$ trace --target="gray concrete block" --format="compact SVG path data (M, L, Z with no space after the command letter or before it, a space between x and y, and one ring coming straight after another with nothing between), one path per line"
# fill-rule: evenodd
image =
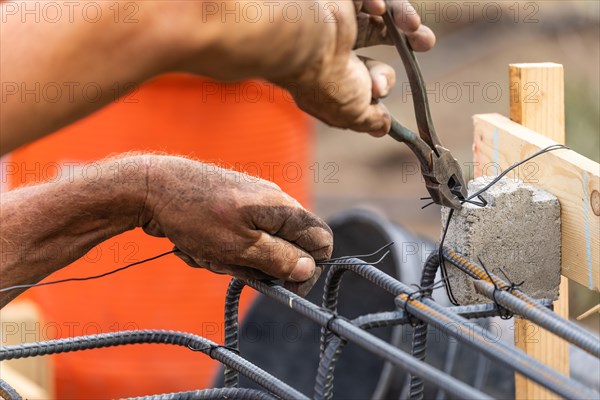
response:
M491 273L503 277L500 268L505 271L511 281L517 283L524 281L521 289L526 293L536 298L544 298L557 299L560 280L561 248L560 215L560 205L556 197L542 189L508 178L503 178L482 195L489 203L485 208L465 203L460 211L455 211L446 236L445 245L464 255L475 262L480 258ZM454 295L460 304L486 303L490 301L475 292L471 278L447 262L447 270ZM481 177L469 182L469 194L474 193L491 181L492 177ZM448 208L442 208L442 221L444 227L447 219Z

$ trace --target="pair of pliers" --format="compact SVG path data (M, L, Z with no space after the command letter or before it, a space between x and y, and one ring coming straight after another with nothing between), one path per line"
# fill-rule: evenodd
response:
M383 17L389 35L401 58L407 73L412 93L415 114L419 135L409 130L392 117L391 129L389 135L396 140L407 144L411 150L418 158L421 165L421 171L432 202L438 204L458 210L468 194L461 168L458 162L452 155L449 150L442 146L440 141L436 134L431 118L425 86L418 63L405 35L396 28L389 5Z

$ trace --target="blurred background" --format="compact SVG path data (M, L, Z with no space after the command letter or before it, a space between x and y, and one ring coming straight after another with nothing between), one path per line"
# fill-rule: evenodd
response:
M508 65L512 63L537 62L563 63L565 78L566 132L568 146L596 162L600 161L600 3L596 1L572 1L428 2L413 2L424 23L434 30L438 42L432 51L416 55L428 88L431 111L437 133L441 140L465 166L465 176L473 175L468 163L472 161L472 115L482 113L498 113L509 116L509 94ZM321 174L315 180L316 212L326 218L342 208L363 206L379 210L390 219L415 233L438 240L440 231L439 207L434 206L421 210L422 203L419 198L427 195L415 158L407 147L388 137L375 140L370 136L354 134L318 124L317 131L316 162ZM383 45L359 53L392 64L397 72L397 86L384 102L388 108L403 124L416 131L411 94L404 70L395 49ZM572 283L570 316L575 317L599 303L599 295ZM597 314L582 322L598 332L600 321Z
M427 195L417 161L407 147L387 137L379 139L336 129L309 120L289 101L289 97L275 89L275 100L262 97L260 102L241 101L229 94L243 92L258 83L224 84L197 77L170 75L145 83L139 91L44 139L16 151L3 161L30 168L46 163L91 162L117 152L140 150L162 151L194 157L271 179L326 220L342 210L358 207L370 208L411 232L437 242L441 225L439 207L433 206L421 211L420 197ZM595 161L600 161L600 3L596 1L420 1L412 2L426 25L432 28L438 39L434 50L418 55L438 136L460 161L468 178L472 173L472 115L482 113L509 114L509 63L554 62L564 65L567 145ZM229 278L186 267L177 260L166 259L150 266L152 273L143 268L80 285L50 286L29 291L19 300L2 310L3 339L30 341L126 329L155 328L194 332L221 343L223 299ZM81 399L145 394L194 389L210 385L219 365L182 349L142 346L66 354L34 364L15 364L15 370L31 373L52 397ZM172 249L168 240L147 237L137 230L103 243L81 260L53 275L51 279L92 275ZM377 47L359 53L394 65L397 73L397 86L384 103L401 122L416 131L411 94L399 56L393 47ZM599 295L572 283L570 315L574 318L599 303ZM300 165L300 175L293 179L277 170L276 176L259 168L275 161L281 165ZM599 332L600 320L597 313L582 321L587 327ZM249 308L253 295L248 290L242 300L242 314ZM13 175L13 187L25 183ZM217 92L228 93L224 102ZM33 316L23 323L23 315Z

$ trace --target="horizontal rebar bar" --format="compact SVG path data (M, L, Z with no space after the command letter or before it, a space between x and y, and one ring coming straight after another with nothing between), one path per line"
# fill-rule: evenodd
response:
M253 381L283 399L295 400L300 399L309 400L306 396L291 387L230 350L207 339L196 335L181 332L160 330L133 330L128 331L105 333L100 334L59 339L0 347L0 361L14 359L83 350L135 344L167 344L187 347L192 350L201 352L231 368L236 369Z
M409 316L402 310L388 311L362 315L352 320L354 324L364 329L368 329L372 327L384 327L407 324L410 323ZM492 303L481 304L465 305L449 307L447 309L455 314L467 319L473 319L495 317L499 316L498 308ZM548 299L542 299L538 302L542 305L551 305L552 301ZM371 326L371 324L376 324L376 326Z
M323 353L320 358L315 386L315 400L327 399L331 398L333 391L333 375L337 360L344 346L346 341L341 339L337 336L333 336L326 344ZM411 323L408 316L403 310L396 310L362 315L350 321L355 325L362 329L368 329L401 325ZM494 316L498 315L498 308L493 304L479 304L475 305L452 307L452 311L467 318L478 318Z
M266 392L252 389L232 388L212 388L206 389L192 391L169 393L129 398L125 400L212 400L216 399L239 400L279 400L276 397Z
M254 281L246 281L247 285L284 304L320 325L328 328L332 331L348 340L393 363L402 369L422 377L426 381L436 386L443 386L446 391L460 398L492 399L489 395L475 389L456 379L421 361L416 360L406 353L377 337L357 327L350 322L337 316L333 313L319 307L299 296L269 282Z
M549 331L577 346L589 352L596 357L599 357L600 351L600 343L599 339L589 332L572 322L559 316L517 288L511 291L515 297L520 299L532 308L545 315L554 321L549 326ZM510 287L510 284L470 260L451 249L444 247L442 251L445 259L461 270L477 280L487 281L493 283L499 287ZM563 332L574 332L578 332L577 335L570 335L566 337L561 336ZM588 345L583 346L584 343L595 343L591 347Z
M451 312L448 308L441 306L432 299L427 297L420 299L413 299L409 300L411 314L422 320L439 328L443 331L467 344L476 348L501 363L544 386L563 397L572 398L598 398L599 394L577 382L568 378L529 356L519 349L509 346L501 341L491 342L485 339L483 328L473 324L468 324L467 320ZM409 294L417 292L412 288L400 282L376 268L358 259L350 259L336 264L330 268L329 274L341 273L345 270L350 270L397 296L396 300L401 302L401 307L407 299ZM450 329L454 327L459 329Z
M600 339L589 340L587 335L580 335L580 331L571 329L567 326L557 323L556 319L550 317L536 308L531 307L529 304L508 291L502 290L497 290L489 281L478 280L473 282L477 292L493 300L506 309L527 319L545 329L551 332L558 332L558 336L573 343L597 357L600 357Z

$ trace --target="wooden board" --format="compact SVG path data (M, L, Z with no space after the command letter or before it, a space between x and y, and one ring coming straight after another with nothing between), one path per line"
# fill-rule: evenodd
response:
M509 64L510 98L510 119L551 139L561 144L565 144L564 82L563 65L554 63L528 63L524 64Z
M594 212L592 203L593 193L600 191L600 165L570 150L558 150L543 155L524 165L517 173L508 175L545 189L557 196L561 204L562 270L563 275L597 291L599 286L600 240L600 217ZM556 142L526 128L498 114L475 115L475 148L476 175L485 174L485 169L496 168L501 170ZM567 343L550 333L527 321L515 319L515 344L532 356L566 375L569 373L569 356ZM517 374L516 381L516 399L550 399L556 397L536 384ZM555 312L568 319L568 282L564 277L560 287L561 299L555 303Z
M543 188L556 196L561 203L562 241L562 274L567 277L595 291L599 291L600 283L600 165L593 161L571 150L558 150L541 156L519 168L517 173L509 173L509 177L516 177L526 182ZM475 134L474 142L475 162L475 176L486 175L493 175L496 167L503 169L550 145L555 142L498 114L482 114L474 116Z
M510 119L525 127L529 128L558 143L565 144L564 74L562 65L553 63L537 63L533 64L510 64L509 69L509 79L511 91L510 106ZM543 362L564 374L569 376L569 350L568 343L556 336L534 324L524 319L516 318L514 327L515 337L515 345L531 356ZM558 398L555 394L546 390L532 381L519 374L515 374L515 399L549 399ZM562 275L559 290L559 299L554 302L554 310L559 316L569 319L569 290L568 279Z

